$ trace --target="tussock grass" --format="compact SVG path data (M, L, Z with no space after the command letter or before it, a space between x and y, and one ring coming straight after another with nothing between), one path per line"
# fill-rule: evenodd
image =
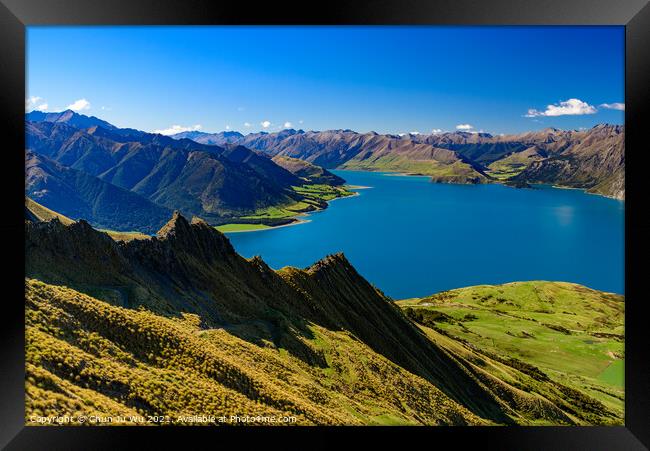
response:
M505 285L468 287L440 293L421 299L412 299L398 302L408 316L420 324L463 343L470 343L473 348L529 375L542 374L566 387L564 395L568 393L575 397L586 396L600 402L622 419L623 412L624 324L624 296L601 292L571 283L534 281L510 283ZM590 412L586 412L584 417L593 419ZM576 395L570 390L577 390L581 395Z

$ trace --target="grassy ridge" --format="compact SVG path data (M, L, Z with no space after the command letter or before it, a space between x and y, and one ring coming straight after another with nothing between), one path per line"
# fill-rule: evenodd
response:
M447 291L423 299L399 301L398 303L413 320L463 342L467 342L488 355L496 355L522 362L570 388L581 391L598 400L622 417L623 409L624 327L624 300L622 296L595 291L575 284L555 282L524 282L493 286L479 286Z
M58 219L62 224L67 225L71 224L75 221L67 217L52 210L47 208L28 197L25 197L25 206L31 213L35 215L38 220L44 221L48 221L54 218Z
M25 199L25 206L39 221L48 221L55 218L65 225L70 225L75 221L61 214L49 209L27 197ZM97 229L106 233L116 241L128 241L136 239L149 239L151 236L138 232L125 232L102 229Z
M35 280L26 280L27 394L27 419L32 415L169 416L178 424L192 424L178 417L211 413L217 415L261 415L295 419L295 424L365 424L369 425L432 424L486 424L482 420L447 398L436 387L375 353L348 332L331 330L314 324L309 325L312 335L303 342L322 357L324 364L310 364L270 342L255 344L240 337L242 331L227 328L203 329L199 316L190 314L167 318L142 309L135 310L116 307L68 288L49 285ZM437 326L452 320L440 321L447 314L435 315L429 327L422 324L428 322L410 312L430 340L443 348L461 362L488 388L501 396L522 424L588 424L610 409L571 387L569 382L546 367L543 372L535 366L510 357L506 351L491 352L460 337L454 337L452 329ZM430 306L410 301L400 303L403 309L433 311ZM611 413L609 423L619 423L617 415Z
M113 306L70 289L26 280L27 330L27 418L32 415L169 415L173 417L210 413L217 415L258 415L295 417L297 424L480 424L484 422L444 396L437 388L373 352L345 332L335 332L313 325L314 338L308 344L328 362L324 367L309 365L280 348L254 345L222 329L201 330L198 316L185 315L177 319L166 318L143 310L131 310Z
M154 239L118 243L81 221L65 226L58 221L25 223L26 241L27 415L91 413L156 415L253 414L296 417L296 424L621 424L622 392L613 387L617 366L602 367L597 377L580 371L599 366L594 344L622 340L622 297L567 284L530 283L466 288L396 305L363 278L341 253L329 256L302 270L288 267L275 272L259 258L245 259L237 254L226 237L201 220L188 221L176 213ZM578 366L554 359L545 360L537 338L545 349L562 344L566 360L583 359ZM586 330L574 332L571 321L576 316ZM562 341L564 336L582 338L585 343ZM508 340L525 340L529 349ZM518 321L525 321L528 328L520 331Z

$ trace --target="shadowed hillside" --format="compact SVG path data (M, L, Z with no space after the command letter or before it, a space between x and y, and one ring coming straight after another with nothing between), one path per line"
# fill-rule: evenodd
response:
M254 413L296 416L298 424L503 424L608 422L607 415L578 416L552 400L522 391L513 380L503 381L476 368L472 357L456 351L457 343L440 343L420 330L391 301L359 275L342 254L330 256L305 269L290 268L274 271L258 258L247 260L236 254L226 237L199 219L189 222L177 213L152 239L117 242L81 221L64 226L57 218L46 222L26 220L26 272L28 343L28 412L91 412L175 415L218 411L222 414ZM516 378L530 377L515 369Z
M327 185L335 198L349 193L339 186L345 181L317 167L305 168L295 174L265 156L238 145L217 146L200 144L188 139L177 139L130 129L120 129L98 119L67 111L60 113L46 113L34 112L27 115L26 138L28 164L26 178L26 194L45 206L75 219L84 219L101 228L139 231L153 234L174 209L190 216L198 216L215 225L238 222L274 225L289 223L298 212L327 207L326 201L314 201L314 197L304 193L304 188L314 185ZM287 213L274 218L265 214L271 208ZM143 213L139 215L129 209L129 205L143 205Z
M30 152L25 153L25 182L27 194L51 209L73 218L85 218L93 222L97 227L127 231L138 230L147 233L154 233L167 219L172 210L160 206L139 195L81 171L64 166L44 156L40 156Z

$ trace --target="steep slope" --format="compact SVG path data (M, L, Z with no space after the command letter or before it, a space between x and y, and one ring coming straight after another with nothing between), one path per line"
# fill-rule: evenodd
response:
M344 179L319 166L310 163L304 160L279 155L272 158L275 163L297 176L315 184L325 184L335 186L339 186L345 183Z
M569 144L546 159L534 162L522 172L513 179L533 183L546 183L581 188L587 188L589 191L621 199L625 198L625 169L624 130L622 126L600 125L586 131L573 133Z
M225 237L200 221L190 224L177 214L155 239L119 244L81 222L67 227L57 222L27 224L26 255L27 276L50 283L63 284L106 301L132 308L143 305L160 314L178 317L181 312L198 313L205 328L221 327L245 340L284 349L305 363L322 367L326 364L320 352L306 341L314 337L309 325L316 324L333 331L348 330L376 352L407 367L443 391L488 418L507 420L498 402L485 392L451 359L436 349L378 292L357 274L342 257L329 259L306 271L291 269L277 274L259 260L247 261L236 254ZM339 291L335 296L328 293L335 288Z
M625 161L624 154L624 126L601 124L587 130L568 131L551 128L514 135L494 136L486 134L472 134L460 133L416 136L415 139L455 151L476 162L490 166L489 174L497 179L506 180L515 185L525 185L529 183L547 183L570 187L585 188L592 192L624 200Z
M45 157L26 151L25 158L25 191L28 196L36 200L39 204L46 205L52 210L71 218L85 218L100 227L120 231L141 231L147 233L153 233L164 223L171 211L154 203L139 195L106 182L81 171L64 166Z
M189 215L197 215L214 224L223 224L244 216L257 214L261 210L271 207L289 207L310 199L293 188L313 182L296 176L264 156L238 145L222 147L198 144L188 139L178 139L127 129L105 128L95 125L87 129L81 129L57 121L42 121L26 123L27 147L36 154L47 157L63 165L144 197L162 208L178 209ZM46 199L40 198L47 206L75 218L82 218L60 205L48 205ZM157 222L148 226L156 230L161 224ZM84 218L95 221L89 216Z
M253 149L266 152L272 155L281 155L301 159L325 168L333 168L338 167L355 156L360 151L366 139L375 135L365 136L349 130L337 130L318 132L309 132L290 130L285 130L278 133L260 133L246 135L241 143Z
M314 325L312 331L323 355L331 364L326 368L308 365L293 356L268 347L258 346L241 339L223 329L201 329L199 317L187 315L177 319L160 316L148 312L115 307L71 289L28 280L26 286L27 328L26 419L33 414L59 416L68 414L116 418L123 415L125 424L294 424L302 425L361 424L486 424L482 420L448 398L428 382L404 370L352 338ZM348 353L365 356L363 361L349 357ZM148 417L165 417L156 423Z
M106 414L137 412L142 415L180 415L206 411L240 415L253 413L295 417L299 424L510 424L578 424L607 421L598 415L576 416L565 403L522 391L517 382L530 377L513 367L505 381L477 367L476 356L457 350L458 342L441 343L419 329L401 313L399 308L361 277L342 255L329 256L304 270L293 268L273 271L259 258L247 260L236 254L227 238L199 219L189 223L177 213L152 239L119 243L81 221L65 226L56 219L46 222L26 222L27 374L28 412L100 412Z
M34 222L39 222L41 221L46 222L56 218L63 224L67 226L75 222L75 221L59 213L47 208L36 202L28 197L25 197L25 208L26 218L24 219Z

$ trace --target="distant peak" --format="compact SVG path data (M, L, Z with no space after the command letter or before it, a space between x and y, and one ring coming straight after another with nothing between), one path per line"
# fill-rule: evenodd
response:
M602 129L607 129L611 128L612 129L616 129L621 127L623 126L606 123L601 123L592 127L592 128L597 130Z
M219 133L222 134L220 135L227 137L233 137L233 136L237 137L241 137L243 136L240 132L236 131L223 131ZM199 133L203 134L207 134L209 133L201 132Z

